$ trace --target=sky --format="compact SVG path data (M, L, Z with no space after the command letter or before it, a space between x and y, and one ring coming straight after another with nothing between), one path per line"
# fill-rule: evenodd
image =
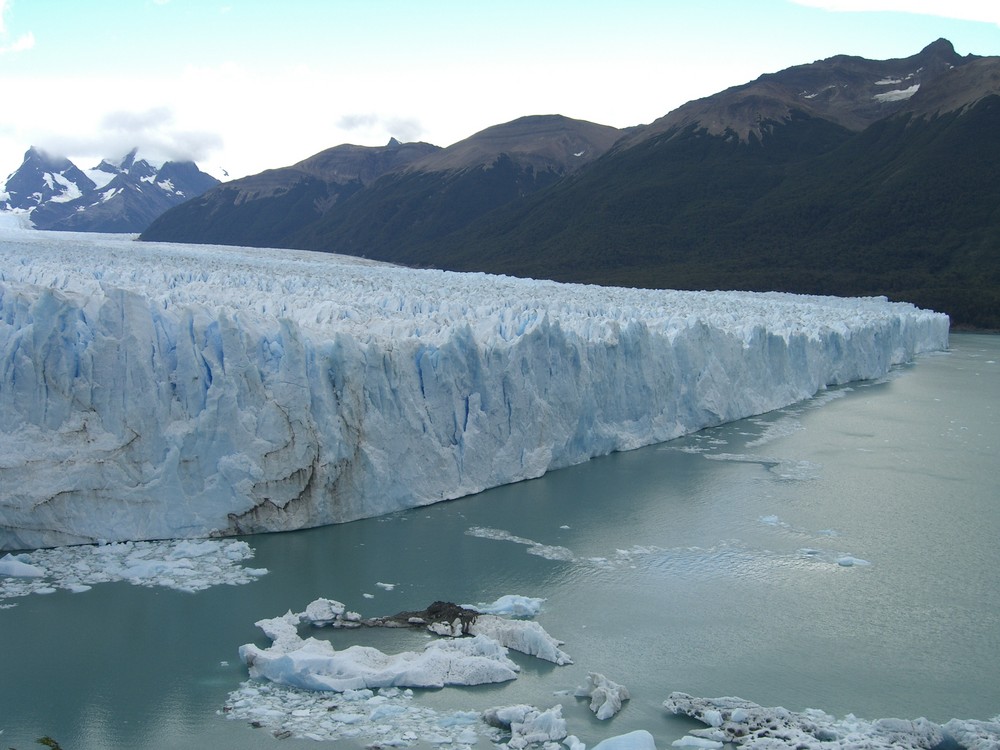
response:
M92 168L103 158L119 159L135 146L148 160L191 159L216 176L234 178L288 165L338 144L383 145L391 138L448 146L492 125L535 114L557 114L619 127L649 123L684 103L786 68L843 53L877 59L909 57L940 37L951 40L959 54L1000 55L1000 2L989 0L483 0L0 0L0 180L17 168L30 145L72 159L80 168Z

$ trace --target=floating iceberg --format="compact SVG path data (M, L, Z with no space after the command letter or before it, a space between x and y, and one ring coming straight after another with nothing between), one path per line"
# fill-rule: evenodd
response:
M482 603L475 605L464 605L468 608L473 609L483 614L502 615L509 617L528 618L536 616L541 610L545 598L529 597L518 595L505 595L490 603Z
M321 598L309 603L304 611L258 621L257 625L273 643L265 649L249 643L239 647L240 658L247 666L251 680L232 693L224 711L231 718L248 719L257 726L270 726L277 736L295 736L319 739L377 736L381 746L409 746L419 740L435 744L473 745L481 734L498 742L501 733L510 733L506 744L515 750L567 737L560 704L544 710L525 705L498 707L483 712L459 711L446 715L412 705L413 688L436 688L506 682L515 679L520 668L507 656L508 648L561 664L572 663L555 645L561 644L536 623L517 618L502 624L500 615L472 613L474 620L464 625L457 622L453 633L428 643L422 650L389 654L367 646L356 645L337 651L329 641L300 637L299 627L421 627L440 634L438 617L464 608L437 601L416 616L412 613L365 619L336 600ZM508 595L487 606L492 609L523 609L524 602L539 603L539 599ZM335 704L319 696L338 693Z
M89 542L194 537L285 530L353 520L475 493L614 451L635 448L800 401L833 384L882 376L894 365L947 346L948 317L882 298L844 299L772 294L635 290L398 268L338 256L292 251L137 243L109 236L3 230L0 245L0 551Z
M423 651L388 654L371 647L356 645L336 652L329 641L308 638L285 648L275 643L268 649L261 649L252 644L246 644L240 648L240 657L247 665L252 679L267 679L276 683L309 690L338 691L400 687L439 688L449 685L475 685L503 682L515 679L518 668L506 655L506 650L496 641L485 636L430 641Z
M575 693L576 697L587 697L591 699L590 708L601 721L611 718L620 711L624 701L630 700L630 694L627 688L606 678L603 674L590 672L587 677L587 683L578 687Z
M40 578L46 575L45 570L29 563L24 561L23 556L17 556L9 554L0 559L0 575L9 577Z
M487 636L507 648L560 665L572 664L572 658L559 648L563 642L551 637L537 622L520 620L510 620L495 615L481 614L469 629L470 634Z
M567 737L567 726L561 712L563 707L558 704L550 708L542 710L530 705L519 704L512 706L494 708L483 712L483 721L490 725L510 732L511 736L506 745L514 750L522 750L528 746L560 741Z
M506 656L510 648L561 665L573 663L570 657L558 648L562 643L551 636L536 622L521 620L507 620L496 615L482 614L466 625L459 622L447 633L441 633L440 622L432 622L425 616L400 619L405 613L389 617L365 619L335 600L321 598L313 601L301 612L260 620L256 624L273 643L265 649L246 643L238 649L241 659L248 667L251 677L305 690L342 691L396 687L440 688L449 685L474 685L503 682L515 679L520 668ZM432 641L421 651L388 655L371 647L356 646L336 651L328 641L299 637L298 628L302 623L318 627L402 627L406 622L451 637ZM440 605L440 611L460 608L438 602L423 612L430 612Z

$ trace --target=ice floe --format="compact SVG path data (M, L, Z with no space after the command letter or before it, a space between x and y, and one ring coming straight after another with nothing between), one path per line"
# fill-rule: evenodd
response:
M476 744L480 737L499 740L501 734L499 729L490 728L482 722L479 711L440 712L415 702L413 690L396 688L349 690L337 693L309 691L267 682L247 681L231 693L221 712L229 719L245 721L280 738L291 736L319 741L352 740L384 747L407 747L421 742L463 748Z
M254 556L254 551L246 542L234 540L174 540L157 542L128 542L112 544L68 546L5 555L0 561L0 600L32 594L52 593L60 589L77 593L85 591L100 583L123 581L146 587L165 587L187 592L195 592L220 584L236 585L250 583L266 573L266 569L244 567L243 563Z
M566 547L546 544L496 528L472 527L465 532L471 536L498 541L512 542L527 547L526 551L554 561L609 571L624 568L646 568L660 573L669 572L687 575L725 571L726 575L761 575L774 566L808 567L813 566L868 567L870 562L837 548L811 546L784 553L751 547L738 540L720 540L717 544L705 547L695 546L668 548L655 545L636 545L627 549L616 549L608 555L581 557ZM757 518L762 525L795 534L826 539L837 537L837 532L827 529L814 532L793 528L774 514Z
M817 708L795 713L782 707L765 707L737 697L699 698L680 692L673 692L663 704L670 713L685 715L703 722L708 728L690 732L690 737L716 744L709 745L683 744L688 747L722 747L722 743L733 743L742 748L757 748L803 750L928 750L951 747L973 750L996 750L1000 745L1000 717L986 722L953 719L942 726L921 717L913 720L885 718L869 721L850 714L839 719Z
M551 560L571 561L575 559L574 553L565 547L557 545L546 545L533 540L515 535L510 532L501 529L482 527L472 527L466 531L467 535L488 539L511 542L527 546L527 552Z

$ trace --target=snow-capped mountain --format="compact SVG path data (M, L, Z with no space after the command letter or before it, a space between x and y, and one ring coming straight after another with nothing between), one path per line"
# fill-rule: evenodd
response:
M203 172L192 162L168 162L157 166L144 159L138 159L136 148L116 162L105 159L93 169L82 170L65 157L54 156L32 146L25 154L24 161L0 189L0 210L18 210L28 212L33 226L39 229L135 233L143 231L160 214L218 184L217 179Z

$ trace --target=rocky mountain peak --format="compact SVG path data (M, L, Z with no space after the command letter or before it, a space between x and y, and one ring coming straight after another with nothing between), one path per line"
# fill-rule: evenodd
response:
M64 157L54 155L36 146L31 146L25 153L23 163L58 171L64 169L70 164L69 160Z
M981 57L972 59L967 63L953 68L922 86L907 103L903 111L919 116L930 116L968 108L989 95L1000 95L1000 57Z
M45 202L52 201L66 202L95 187L95 183L67 158L52 154L32 145L26 152L21 166L9 176L0 191L6 193L6 199L0 204L0 208L30 210Z
M634 143L667 131L695 126L717 136L730 131L745 142L752 134L759 138L770 128L790 119L795 112L828 120L853 131L860 131L880 119L906 108L906 103L919 89L939 76L975 60L975 56L960 57L949 40L938 39L911 57L883 60L874 60L848 55L839 55L760 76L754 81L727 89L714 95L687 103L637 132L628 142Z
M529 166L536 171L550 170L561 174L571 172L605 153L621 135L621 131L613 127L557 115L531 115L487 128L412 165L410 170L432 172L456 170L489 165L495 162L499 155L504 154L521 166Z
M135 162L138 151L138 148L134 148L124 156L119 165L119 170L123 172L130 172Z

